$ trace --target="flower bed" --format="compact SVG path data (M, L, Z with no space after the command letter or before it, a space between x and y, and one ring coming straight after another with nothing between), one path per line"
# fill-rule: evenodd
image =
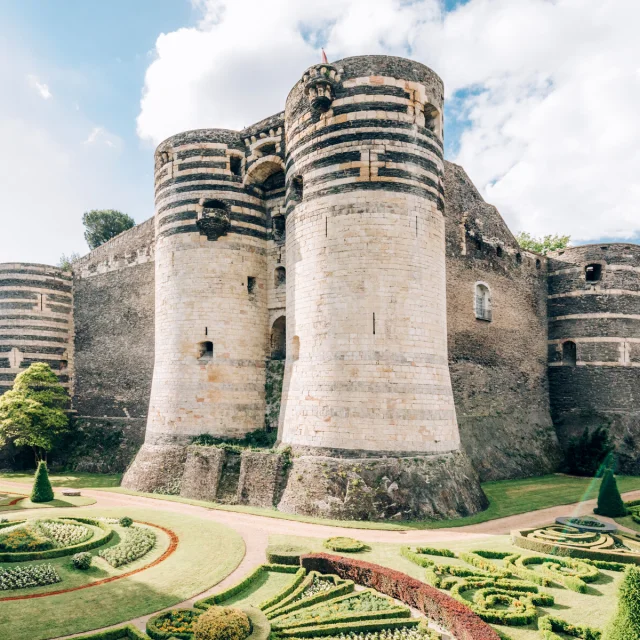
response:
M121 542L113 547L108 548L99 552L99 556L103 558L107 563L116 568L133 562L141 558L154 548L156 541L156 535L154 531L145 527L132 526L127 528L123 538Z
M190 640L193 636L193 624L203 612L196 609L174 609L152 616L148 621L146 627L147 633L149 637L155 640L168 640L172 638L179 640Z
M61 582L61 578L51 564L45 564L34 566L19 566L4 570L0 568L0 591L22 589L48 585Z

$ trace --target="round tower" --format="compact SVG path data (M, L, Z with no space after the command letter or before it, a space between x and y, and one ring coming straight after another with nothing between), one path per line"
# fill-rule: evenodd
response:
M461 452L449 372L447 348L443 198L443 83L432 70L414 61L384 56L363 56L311 67L291 91L286 102L287 184L286 258L287 262L287 358L279 439L300 454L308 454L306 462L293 460L306 474L292 472L280 507L287 510L343 517L353 515L343 498L325 501L326 509L310 495L310 473L322 480L322 463L311 458L325 455L335 459L392 456L396 459L418 455L423 467L411 469L414 476L429 477L428 467L440 453L442 466L462 473L468 480L438 478L441 487L456 488L459 500L436 506L436 514L470 512L482 505L482 495L470 465ZM395 495L399 509L425 516L429 511L421 500ZM394 472L385 467L383 474L399 476L402 464ZM298 484L290 478L307 476Z
M125 478L125 485L144 490L157 489L163 466L183 463L185 454L184 445L200 434L237 438L264 426L265 403L264 392L267 337L265 209L258 189L244 184L245 146L239 133L225 130L197 130L171 137L158 147L155 154L156 234L155 269L155 362L145 443Z
M632 474L640 473L637 451L640 440L640 299L640 246L628 244L594 244L569 248L549 254L548 290L549 338L549 374L552 415L561 443L566 446L571 438L581 436L585 428L607 427L617 450L621 472Z
M70 382L73 369L73 311L72 274L59 268L46 265L22 263L0 263L0 395L12 388L16 375L35 362L44 362L50 365L64 387L70 390Z

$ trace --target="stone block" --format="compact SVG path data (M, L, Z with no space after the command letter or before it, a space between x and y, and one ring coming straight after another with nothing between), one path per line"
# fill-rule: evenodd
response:
M249 504L254 506L267 507L275 507L280 480L283 456L276 453L252 451L244 451L241 456L241 466L238 486L237 501L241 504Z
M209 501L215 501L226 454L225 450L215 447L205 447L194 445L187 447L187 454L180 493L181 497Z
M123 477L122 486L137 491L179 495L187 454L187 447L178 445L162 444L153 445L149 444L143 444L133 463Z

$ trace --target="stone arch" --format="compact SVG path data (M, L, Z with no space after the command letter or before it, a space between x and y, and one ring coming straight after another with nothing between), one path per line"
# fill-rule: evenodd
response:
M258 159L247 170L244 180L244 185L261 185L272 175L280 171L285 172L285 166L283 161L278 155L268 155Z
M577 363L577 346L575 342L571 340L568 340L562 343L562 360L563 364L571 366L575 366Z
M284 360L286 357L286 320L285 316L279 316L274 322L271 329L270 345L271 349L271 356L272 360Z

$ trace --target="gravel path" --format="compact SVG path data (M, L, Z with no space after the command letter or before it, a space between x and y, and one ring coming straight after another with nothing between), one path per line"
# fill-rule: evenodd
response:
M182 503L104 491L83 490L83 494L96 499L97 503L90 507L116 508L129 507L154 508L164 511L187 514L220 523L234 529L243 537L246 547L246 553L240 565L225 579L210 589L174 607L191 607L194 601L212 594L237 582L259 564L265 562L265 551L270 535L276 534L324 538L337 535L354 536L366 542L386 542L412 544L460 540L480 539L490 535L508 534L511 530L528 528L549 524L558 516L591 514L596 500L553 507L472 525L447 529L395 531L338 527L272 518L249 514L211 509ZM143 631L150 615L129 621ZM625 500L640 499L640 490L622 494ZM25 485L2 480L2 485L18 488ZM37 515L45 515L56 510L39 509ZM600 518L612 522L609 518Z

